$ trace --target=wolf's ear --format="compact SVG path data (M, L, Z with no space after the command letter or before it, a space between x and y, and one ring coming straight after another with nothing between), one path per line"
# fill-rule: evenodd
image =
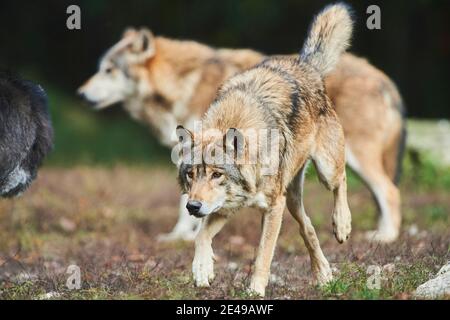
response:
M185 144L186 143L192 143L193 141L193 136L192 132L185 128L181 125L178 125L176 129L176 134L178 138L179 143Z
M131 43L130 48L135 60L139 62L143 62L148 59L155 55L155 38L152 32L149 29L143 28L138 31L132 29L130 32L135 32L133 39Z
M176 164L179 169L182 163L192 163L193 159L193 155L192 153L194 141L194 137L192 132L180 125L178 125L176 129L176 135L178 139L179 144L175 146L172 151L172 161Z
M234 159L243 159L245 146L245 138L243 132L235 128L229 128L223 138L224 139L224 143L225 149L226 154Z
M127 27L123 33L122 37L123 39L128 38L134 37L137 33L138 32L135 28L129 27L128 28Z

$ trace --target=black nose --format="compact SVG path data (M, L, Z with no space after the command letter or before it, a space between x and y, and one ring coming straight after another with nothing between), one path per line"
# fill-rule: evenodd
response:
M188 202L186 206L190 214L197 214L199 211L202 205L201 202L193 200Z
M77 92L79 97L85 100L87 100L86 97L85 93L80 91Z

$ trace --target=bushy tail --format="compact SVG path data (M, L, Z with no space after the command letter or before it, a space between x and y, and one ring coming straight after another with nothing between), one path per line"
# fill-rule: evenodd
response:
M346 4L338 3L339 4L329 5L316 16L310 28L307 39L300 54L301 60L313 66L323 76L333 70L341 55L348 48L352 32L353 24L350 9Z

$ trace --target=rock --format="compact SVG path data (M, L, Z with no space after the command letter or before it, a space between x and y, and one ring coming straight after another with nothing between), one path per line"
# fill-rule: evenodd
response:
M438 275L441 275L446 273L450 273L450 260L448 263L439 270Z
M443 266L437 274L436 277L419 286L415 291L414 296L418 298L429 299L435 299L439 298L450 297L450 261L444 266Z
M53 291L47 293L39 295L37 298L37 300L47 300L59 298L61 297L61 294L57 292Z
M70 233L76 230L77 226L75 222L72 220L65 217L61 217L59 220L59 225L63 231Z
M235 262L229 262L227 266L227 268L228 270L233 272L237 270L238 268L238 264Z
M415 224L414 224L409 227L408 232L409 236L413 237L418 235L419 231L418 226Z

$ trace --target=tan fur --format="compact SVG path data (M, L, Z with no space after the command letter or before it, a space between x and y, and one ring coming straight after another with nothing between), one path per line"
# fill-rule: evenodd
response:
M223 227L227 218L242 207L258 206L263 214L263 227L249 290L264 297L270 273L270 268L286 204L300 227L300 232L309 250L315 283L322 285L332 280L330 267L322 252L315 232L304 212L301 192L304 169L310 159L315 165L321 181L334 195L334 206L332 214L333 229L336 239L341 243L348 239L351 229L351 217L347 202L345 166L345 152L344 133L332 104L326 94L322 75L324 71L316 68L320 59L325 59L321 64L332 67L334 57L321 54L331 48L335 48L335 55L340 55L346 46L335 46L337 39L344 42L349 40L351 28L342 32L334 27L350 19L346 7L335 5L326 8L316 19L312 29L317 25L328 25L319 32L311 32L305 46L325 39L318 50L310 50L310 55L306 60L289 57L278 57L270 58L250 69L227 80L221 88L216 98L203 118L202 133L194 132L178 127L184 150L199 151L204 155L225 143L222 152L231 158L232 162L210 163L205 159L196 163L188 162L192 157L190 153L183 157L179 170L180 185L189 196L187 207L191 214L203 218L202 226L196 239L196 249L193 265L193 276L197 286L209 286L209 281L214 277L211 245L213 237ZM277 143L280 147L272 157L279 159L278 170L271 175L262 175L260 163L238 162L238 152L247 153L251 143L256 144L260 141L250 141L243 133L251 129L259 131L263 129L276 129L279 134ZM236 140L228 141L231 132ZM212 129L216 134L208 134Z
M338 5L329 6L330 10L324 10L321 14L317 16L312 24L301 55L302 60L314 67L321 75L325 75L333 70L339 59L340 55L349 45L350 37L353 25L353 21L349 15L347 10L343 10L346 5L340 4ZM339 20L339 24L334 22Z
M401 99L395 86L388 77L365 60L350 54L344 54L339 59L335 68L326 78L326 89L344 129L347 149L351 154L347 157L348 163L365 181L375 196L381 210L381 216L377 235L370 233L368 238L383 241L391 241L397 239L401 220L399 191L393 182L396 171L403 123L399 108ZM188 128L205 113L221 84L232 75L249 68L262 61L266 56L251 50L215 49L193 41L182 41L150 36L151 48L152 56L141 63L126 64L123 68L130 74L136 87L123 100L123 105L133 118L149 125L163 145L172 146L177 142L173 133L177 124L182 124ZM109 52L111 56L121 57L131 55L129 44L141 45L139 36L144 31L128 30L121 41L124 45ZM86 92L93 78L80 88L81 93ZM169 239L180 237L177 233L172 233Z

